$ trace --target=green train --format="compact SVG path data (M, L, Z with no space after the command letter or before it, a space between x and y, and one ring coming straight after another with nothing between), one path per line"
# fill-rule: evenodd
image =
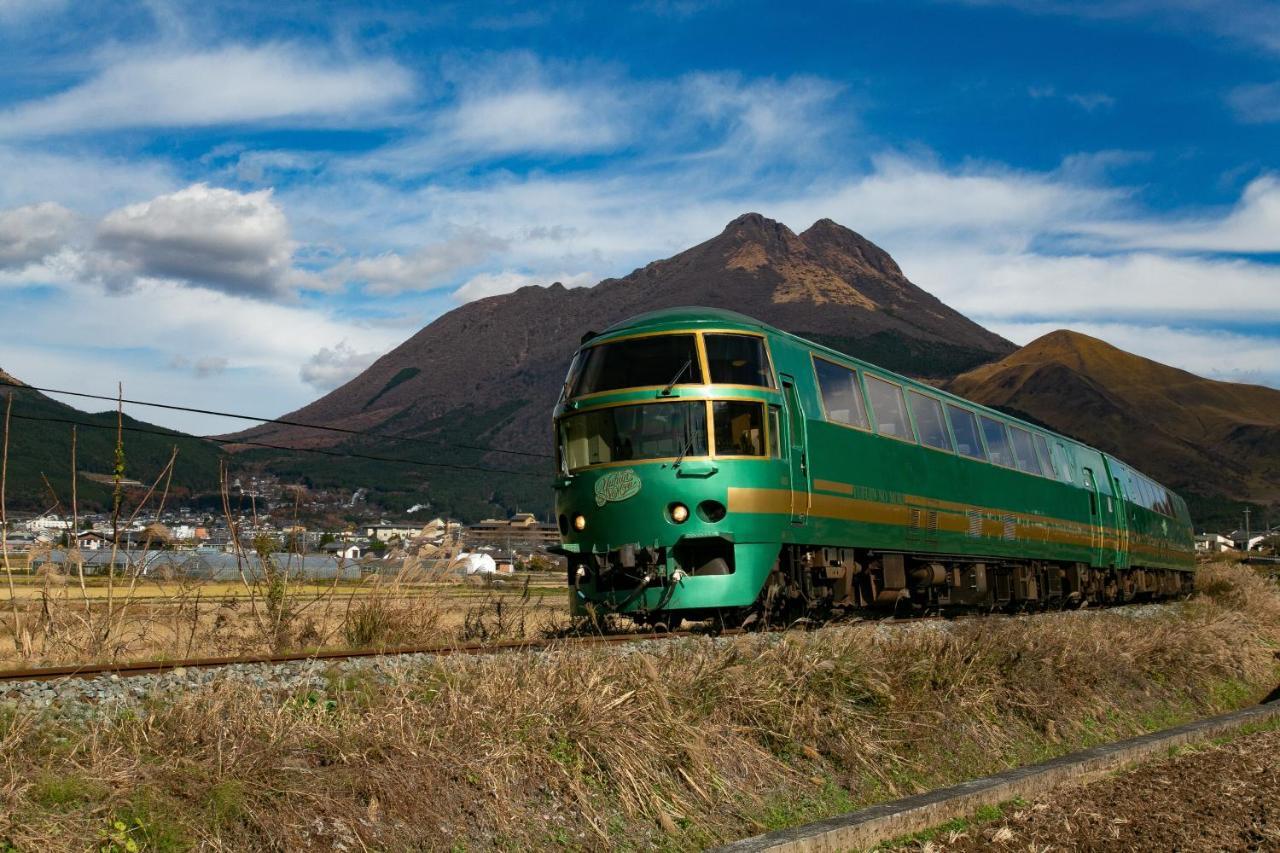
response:
M679 307L640 315L585 338L573 359L554 416L558 468L554 495L575 614L623 613L644 624L672 627L685 619L717 618L726 625L827 616L854 608L1023 608L1119 602L1179 594L1192 588L1194 566L1193 529L1186 505L1179 496L1114 457L1058 434L728 311Z

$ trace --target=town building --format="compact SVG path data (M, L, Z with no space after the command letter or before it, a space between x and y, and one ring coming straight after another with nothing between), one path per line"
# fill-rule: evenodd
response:
M407 540L417 535L423 529L421 524L398 522L383 522L365 526L365 535L368 539L388 543L394 540Z
M509 553L518 551L531 552L544 550L548 547L561 544L560 533L556 525L539 522L533 513L518 513L510 519L487 519L468 527L465 536L468 545L473 548L490 548Z
M1195 548L1198 552L1213 553L1219 553L1234 549L1234 544L1230 538L1216 533L1203 533L1195 536Z

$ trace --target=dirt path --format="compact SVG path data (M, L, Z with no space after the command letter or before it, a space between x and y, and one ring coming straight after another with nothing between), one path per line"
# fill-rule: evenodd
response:
M906 848L936 851L1105 851L1128 850L1159 851L1280 851L1280 729L1245 735L1220 746L1203 746L1082 787L1063 787L1020 808L1006 810L1006 817L959 832L947 833Z

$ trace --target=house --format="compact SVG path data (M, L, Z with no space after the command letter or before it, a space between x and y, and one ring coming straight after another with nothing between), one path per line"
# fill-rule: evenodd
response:
M348 560L358 560L362 555L362 550L360 545L355 543L334 541L325 544L322 548L324 553Z
M532 513L518 513L510 519L487 519L466 528L466 541L474 548L499 548L505 551L518 550L541 550L560 543L560 533L557 525L540 523Z
M418 534L421 529L420 525L412 523L395 523L382 521L378 524L365 526L365 536L371 540L375 540L387 543L397 539L406 540Z
M1257 547L1268 535L1267 531L1255 532L1247 532L1243 530L1235 530L1230 533L1229 537L1232 541L1235 548L1244 551L1250 551Z
M1221 553L1232 549L1235 545L1230 538L1216 533L1203 533L1195 537L1195 548L1198 552L1215 553Z
M82 532L77 535L77 546L82 550L98 550L104 547L109 547L111 539L103 533L91 530Z
M59 533L71 529L73 523L69 520L60 519L56 514L49 513L38 517L26 523L26 529L33 533Z

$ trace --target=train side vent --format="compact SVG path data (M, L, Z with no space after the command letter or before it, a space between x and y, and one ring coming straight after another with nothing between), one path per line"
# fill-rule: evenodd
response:
M977 538L982 535L982 515L976 510L970 508L967 512L968 526L967 535L971 537Z
M1017 538L1016 533L1016 521L1014 516L1006 514L1002 517L1003 527L1003 539L1008 540L1014 540Z
M912 508L914 509L910 509L910 527L914 529L920 529L922 526L922 514L920 510Z
M935 510L929 510L927 513L927 529L929 533L933 534L937 533L938 527L938 512Z

